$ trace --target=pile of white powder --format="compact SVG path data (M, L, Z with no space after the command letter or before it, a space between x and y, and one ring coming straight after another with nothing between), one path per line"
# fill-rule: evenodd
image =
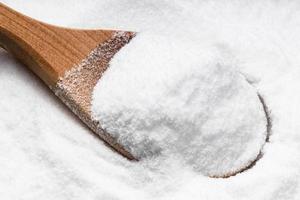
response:
M234 69L235 61L219 43L207 44L203 41L198 41L191 36L184 39L147 32L149 33L140 33L113 58L108 69L98 83L94 91L92 109L94 118L99 121L102 128L112 135L137 158L141 160L152 158L174 156L206 175L218 177L231 175L244 169L257 159L262 147L266 140L267 130L267 120L265 111L256 91L246 80L244 76Z
M219 1L213 0L178 1L164 0L160 1L132 0L77 0L72 2L65 0L42 1L0 0L5 3L35 18L54 24L75 27L133 30L141 33L113 59L109 70L100 82L95 91L109 90L111 96L102 96L101 100L112 96L111 103L106 102L107 109L112 105L121 106L111 109L117 113L98 112L115 118L122 107L127 106L128 112L124 112L129 119L138 121L129 123L136 132L143 131L141 141L149 139L147 132L154 133L152 129L156 119L163 116L162 123L157 129L166 128L163 135L150 135L154 141L165 141L161 136L171 137L170 146L163 144L158 152L139 152L144 148L134 135L124 136L120 129L128 129L107 118L107 126L117 128L111 132L135 149L137 155L153 155L141 162L131 162L112 151L96 137L53 96L49 90L21 65L2 50L0 54L0 199L8 200L59 199L64 200L68 199L119 200L125 199L166 200L200 199L209 200L298 200L300 196L300 92L300 25L300 2L284 0ZM207 126L215 132L215 139L207 135L209 142L215 147L220 147L218 139L224 136L217 131L223 126L227 134L237 135L235 131L242 129L240 137L253 137L242 144L256 145L261 144L266 123L260 102L256 95L257 91L262 96L269 111L272 123L269 142L264 145L261 158L249 169L235 176L224 179L209 178L210 169L198 161L190 157L189 150L198 150L192 146L194 141L205 141L198 129ZM205 74L208 82L213 82L214 76L217 80L210 91L215 95L228 95L227 99L238 103L234 106L222 98L215 99L212 104L207 103L197 104L199 109L191 110L193 100L209 101L211 97L199 92L192 95L194 89L201 91L209 90L210 84L203 84L205 79L188 77L201 77ZM244 161L252 158L259 148L249 147L242 150L256 149L243 158ZM125 80L136 80L138 84L129 82L124 85L115 85L109 89L108 83L123 84ZM141 68L141 77L133 74L141 62L146 62ZM164 68L158 61L159 54L166 56ZM238 110L228 114L231 106L244 112L237 116ZM146 130L138 128L144 122L140 119L149 119L142 127L150 127ZM167 97L165 102L155 102L160 96ZM134 93L138 87L146 87L140 94ZM142 116L129 116L130 109ZM148 84L143 84L142 78L154 81ZM219 121L214 122L216 112L220 113ZM187 98L192 101L185 106L173 107L188 102ZM174 135L177 130L189 135ZM241 144L229 139L226 144ZM213 167L214 172L228 169ZM173 88L174 95L164 95ZM172 77L155 77L160 73ZM186 75L186 68L195 73ZM184 131L183 128L196 128L192 131ZM139 104L151 109L141 110ZM151 43L146 37L150 37L157 42ZM177 69L167 73L166 69L173 68ZM194 125L183 124L182 119ZM187 115L174 115L173 111ZM156 149L157 142L149 146ZM249 126L251 118L253 121L254 127ZM251 128L263 131L254 133ZM230 126L232 120L239 123ZM236 152L225 149L224 153ZM223 155L218 153L217 162ZM247 154L242 151L237 157ZM177 123L182 124L178 127L172 126ZM179 56L169 58L174 53ZM192 119L202 119L201 123ZM141 55L135 59L133 54ZM155 48L158 52L148 51ZM258 117L245 115L249 113ZM180 141L185 138L191 141ZM182 45L183 49L175 48ZM210 112L203 113L207 108ZM191 49L185 51L188 45ZM245 96L250 96L247 102ZM214 126L207 125L215 122ZM121 80L112 80L116 77Z

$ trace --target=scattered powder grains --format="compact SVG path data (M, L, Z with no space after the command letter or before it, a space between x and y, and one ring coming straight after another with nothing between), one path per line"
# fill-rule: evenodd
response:
M116 143L110 135L106 133L98 126L98 122L91 119L91 105L92 91L97 82L101 77L103 73L106 69L110 60L115 54L121 48L129 42L134 35L134 33L130 32L116 31L111 39L102 44L99 44L79 65L75 66L68 72L58 81L57 86L53 89L56 95L85 123L97 134L105 141L109 143L113 147L119 151L118 152L131 159L135 159L129 153Z
M232 175L246 168L257 159L266 140L267 130L267 121L266 114L255 88L246 81L245 77L234 69L235 62L233 58L227 54L217 45L178 40L174 37L158 35L149 33L140 33L128 44L116 54L110 63L110 66L98 83L93 93L92 112L94 119L99 121L101 127L118 140L128 151L141 160L150 159L172 155L176 155L178 159L205 175L216 177L223 177Z

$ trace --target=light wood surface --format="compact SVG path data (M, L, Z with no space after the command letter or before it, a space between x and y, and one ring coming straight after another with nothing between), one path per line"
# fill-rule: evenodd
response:
M74 66L78 66L96 47L103 45L103 52L106 52L107 47L107 43L111 45L114 52L107 52L111 55L106 55L103 59L99 61L99 69L94 68L92 72L85 71L85 77L76 77L84 84L80 84L70 90L66 91L61 87L58 95L64 102L74 113L106 142L121 154L130 159L135 160L135 158L112 138L109 134L104 131L99 129L99 125L92 120L90 107L91 105L91 95L93 87L106 69L110 58L127 42L120 44L115 44L119 41L115 35L120 31L106 30L79 30L60 27L55 26L40 22L17 12L1 3L0 4L0 46L12 54L29 68L51 88L58 88L58 83L65 74L71 70ZM131 32L123 32L130 34L129 38L135 34ZM86 75L92 75L93 81ZM75 80L70 80L73 82L78 82ZM96 72L96 77L94 71Z
M44 81L50 86L54 86L59 78L75 64L80 63L96 46L112 37L113 31L105 30L77 30L59 27L54 26L40 22L25 16L15 11L0 3L0 45L19 59L30 68Z

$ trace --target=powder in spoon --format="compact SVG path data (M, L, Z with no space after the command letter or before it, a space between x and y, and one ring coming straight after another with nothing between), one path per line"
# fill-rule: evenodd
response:
M256 90L246 80L243 75L234 70L235 59L219 45L202 43L196 44L192 41L183 39L179 40L174 37L158 35L151 33L140 33L133 40L114 56L109 67L94 89L92 104L92 114L94 119L100 122L101 127L117 139L119 143L136 157L142 160L147 160L168 155L174 155L184 163L207 176L222 177L232 175L246 168L257 158L266 139L266 130L267 122L263 106L259 99Z

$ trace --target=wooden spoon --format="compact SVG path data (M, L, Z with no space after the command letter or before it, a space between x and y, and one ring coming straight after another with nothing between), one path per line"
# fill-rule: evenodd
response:
M92 119L91 112L91 98L93 89L103 72L107 69L109 61L114 55L118 51L134 37L135 33L126 31L104 30L80 30L65 28L54 26L37 21L21 14L0 3L0 46L10 52L30 69L51 88L60 99L86 124L106 142L118 152L131 160L136 159L118 143L115 139L103 130L101 128L97 122Z

